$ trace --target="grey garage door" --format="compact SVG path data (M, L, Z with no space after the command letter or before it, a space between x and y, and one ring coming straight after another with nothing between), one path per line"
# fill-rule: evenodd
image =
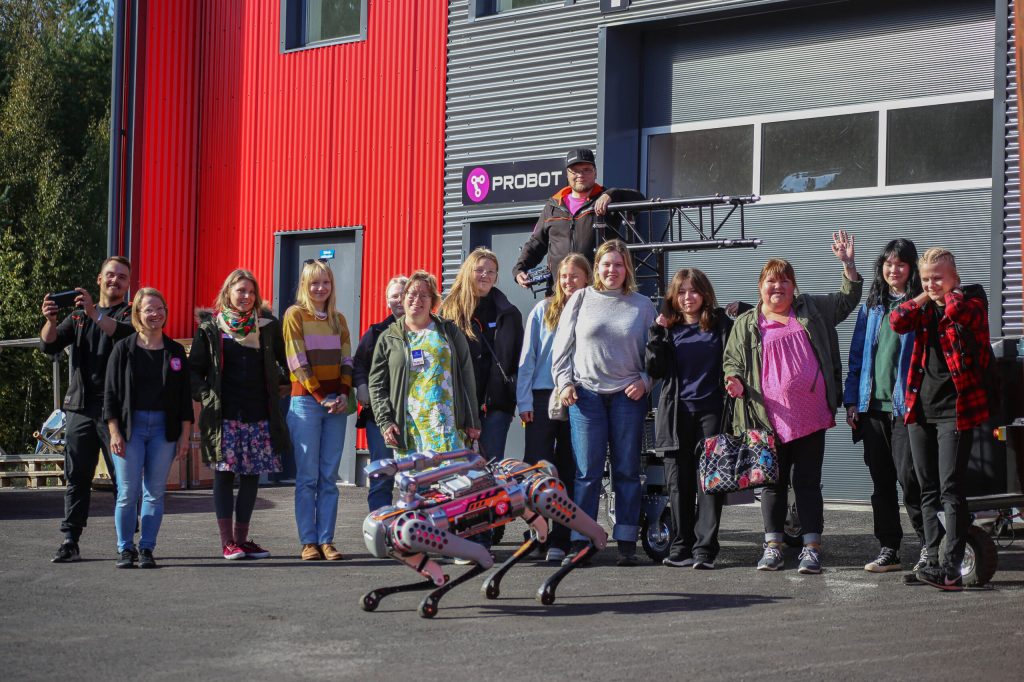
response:
M930 3L927 12L897 3L839 6L771 18L733 19L648 33L645 39L641 115L645 134L700 128L699 123L764 116L778 124L780 116L832 107L853 107L942 96L958 97L994 89L994 23L992 2ZM685 264L704 268L715 284L720 300L755 300L757 274L768 257L783 256L794 263L801 291L823 294L838 288L840 270L829 251L829 234L839 227L856 232L860 270L869 274L875 257L889 238L911 237L921 249L943 245L955 251L964 279L989 285L992 265L992 189L985 181L969 185L934 186L917 191L832 193L819 200L771 203L768 199L748 211L748 232L765 239L760 250L675 255L670 259L671 271ZM870 496L871 486L859 446L853 446L848 428L842 424L829 432L823 481L826 498L864 500ZM724 191L760 191L764 194L809 190L842 180L827 165L772 179L773 169L765 157L739 185ZM647 194L666 196L679 186L660 169L650 146L644 171ZM686 180L685 157L678 146L668 156L676 165L674 177ZM845 357L853 327L853 316L838 329ZM771 142L767 125L759 129L762 155ZM975 108L973 116L984 115L984 99L963 106ZM901 171L912 176L919 169L911 162ZM870 157L866 172L872 173L878 156ZM865 187L848 173L849 187ZM889 175L900 172L889 158ZM1004 135L1001 116L998 137Z

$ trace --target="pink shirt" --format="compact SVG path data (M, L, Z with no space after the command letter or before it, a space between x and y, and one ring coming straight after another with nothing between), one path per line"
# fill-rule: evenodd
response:
M760 314L758 322L763 344L761 385L767 413L778 438L783 442L788 442L834 426L834 411L829 408L823 374L806 331L792 313L786 325L772 321Z
M587 197L578 199L573 197L571 193L565 196L564 201L570 213L574 215L579 209L588 199Z

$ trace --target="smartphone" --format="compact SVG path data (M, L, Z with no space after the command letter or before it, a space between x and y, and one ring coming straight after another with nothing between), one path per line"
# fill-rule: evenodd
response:
M62 292L49 294L49 299L57 304L58 308L65 308L74 307L76 298L81 294L75 289Z

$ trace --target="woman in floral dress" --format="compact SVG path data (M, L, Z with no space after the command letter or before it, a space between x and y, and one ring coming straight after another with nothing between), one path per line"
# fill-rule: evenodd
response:
M387 445L395 450L397 456L428 450L442 452L460 449L479 436L480 429L472 361L466 336L451 322L433 315L432 311L440 302L436 279L425 271L418 271L409 278L403 294L404 314L382 333L375 348L368 384L373 412Z

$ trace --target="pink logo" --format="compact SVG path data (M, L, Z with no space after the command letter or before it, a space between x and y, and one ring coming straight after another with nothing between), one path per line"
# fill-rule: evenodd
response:
M178 372L176 371L181 371L182 367L182 363L180 358L174 357L170 359L170 367L173 371Z
M500 515L505 515L508 511L508 506L506 502L501 502L496 505L496 512Z
M478 167L471 170L467 176L465 188L468 197L475 203L479 203L485 199L489 191L490 180L488 172L483 167Z

